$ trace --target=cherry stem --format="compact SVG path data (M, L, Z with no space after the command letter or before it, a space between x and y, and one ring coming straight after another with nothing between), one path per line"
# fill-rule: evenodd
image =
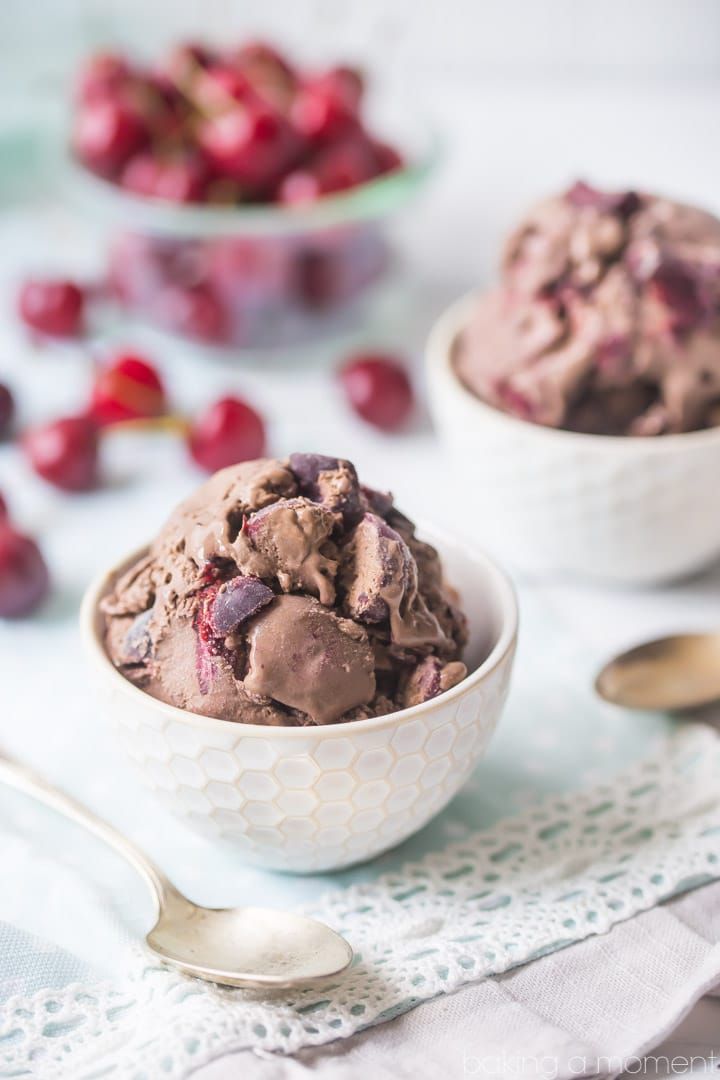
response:
M191 427L191 420L180 414L169 414L164 416L154 417L146 417L121 421L106 425L102 430L114 433L130 433L139 432L164 433L168 432L186 437Z

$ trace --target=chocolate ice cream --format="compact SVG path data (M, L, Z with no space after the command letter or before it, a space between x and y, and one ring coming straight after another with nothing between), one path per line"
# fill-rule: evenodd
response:
M462 680L467 671L459 658L466 638L465 622L453 590L445 583L437 551L416 538L413 524L395 508L391 496L361 486L351 462L318 455L294 454L287 461L265 460L244 463L217 473L176 509L146 554L120 578L102 602L107 652L118 669L130 680L159 700L191 711L231 721L275 725L327 724L376 716L428 700Z
M720 424L720 220L708 212L643 192L604 193L578 181L568 192L537 205L509 238L503 255L501 285L483 297L456 353L456 369L463 383L484 401L527 421L580 432L614 435L652 435L690 431Z

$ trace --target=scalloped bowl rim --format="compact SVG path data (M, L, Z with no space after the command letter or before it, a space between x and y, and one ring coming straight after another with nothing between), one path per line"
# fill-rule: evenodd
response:
M579 449L583 446L603 447L614 452L622 452L623 447L631 452L643 450L652 453L671 452L681 448L688 449L693 445L702 445L720 439L720 426L693 431L654 436L604 435L575 432L533 423L511 415L482 400L463 384L454 368L453 354L461 333L467 326L476 304L487 290L472 289L454 302L438 317L429 334L426 352L426 365L431 377L440 377L450 384L454 393L460 397L465 405L476 409L479 418L508 428L508 433L523 433L527 436L553 440L557 443L566 442L569 448Z
M495 561L483 552L471 549L468 545L435 530L421 530L422 534L441 547L451 546L469 560L476 562L487 576L498 610L498 629L494 644L485 659L460 682L441 694L420 704L367 719L312 726L269 726L231 721L192 712L166 703L148 694L124 677L111 661L98 632L97 609L111 582L148 551L148 545L144 545L97 576L88 587L83 598L80 613L81 632L86 653L93 659L118 690L122 690L132 698L139 698L148 706L164 713L172 720L226 731L232 728L242 737L284 738L335 737L366 731L377 730L410 720L466 693L500 666L516 644L519 616L516 594L511 580Z

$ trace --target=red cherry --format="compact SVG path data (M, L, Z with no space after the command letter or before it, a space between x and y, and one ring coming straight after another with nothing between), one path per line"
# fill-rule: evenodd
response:
M15 618L29 614L36 609L46 596L49 590L50 579L45 561L36 543L30 538L18 532L5 522L0 525L0 618Z
M85 297L82 289L76 284L68 280L32 279L24 283L19 293L18 304L19 315L25 324L34 330L51 336L64 337L78 336L83 331Z
M375 140L372 144L377 164L378 175L396 171L404 167L404 159L398 150L390 144Z
M227 339L229 331L228 318L225 308L214 292L208 286L183 287L178 285L169 287L163 291L157 301L155 313L160 322L179 334L208 342L222 342Z
M296 205L314 201L323 194L318 178L310 170L298 169L287 174L281 182L277 191L277 200L286 205Z
M78 416L60 419L29 431L23 437L23 447L31 465L35 472L53 485L67 491L85 491L94 488L98 481L98 461L99 441L97 424L89 417Z
M81 107L76 116L73 137L73 146L78 157L88 168L104 176L113 176L136 151L140 149L146 140L146 130L135 111L119 100L102 100Z
M9 433L15 412L15 405L13 396L8 387L4 384L0 383L0 439L6 438Z
M291 106L291 118L296 128L305 138L314 143L326 144L347 136L355 131L359 125L357 112L362 92L362 82L357 73L345 68L337 68L316 79L308 81L298 93Z
M253 189L261 189L274 183L293 162L299 150L299 142L290 125L282 115L263 103L247 103L233 108L205 122L199 130L200 143L210 163L219 173Z
M172 159L164 161L159 159L150 152L144 152L131 158L123 170L120 179L120 185L135 194L182 203L202 201L205 181L205 173L199 161L190 157Z
M77 81L77 97L79 101L85 104L98 101L112 96L128 81L131 71L128 61L120 55L110 52L102 52L90 57L82 66Z
M160 416L164 414L167 406L164 386L156 370L144 359L134 354L124 353L117 356L110 365L101 369L96 378L92 391L90 413L94 421L101 426L126 421Z
M366 136L360 134L332 144L320 154L314 164L314 171L323 192L329 193L347 190L373 179L378 173L378 165L372 146Z
M266 439L264 422L258 413L244 401L227 396L211 405L193 423L188 438L191 456L205 471L212 472L239 462L260 457L264 454Z
M353 409L366 421L383 430L391 431L400 427L407 419L413 407L414 399L412 387L404 366L392 358L378 355L363 355L352 358L340 368L339 377L349 402Z
M0 492L0 524L6 522L9 518L9 513L6 500Z

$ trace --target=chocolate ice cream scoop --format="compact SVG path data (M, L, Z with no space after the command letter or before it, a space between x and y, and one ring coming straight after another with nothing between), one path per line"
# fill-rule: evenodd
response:
M375 695L374 657L366 634L354 621L340 618L319 602L307 596L285 595L275 598L271 609L255 620L248 634L249 654L245 688L252 693L273 698L285 705L307 714L317 724L329 723L352 708L364 705Z
M323 455L297 454L286 461L268 460L244 463L217 474L177 508L146 554L120 578L103 601L106 649L116 666L129 679L160 700L194 712L238 722L278 725L311 725L369 717L426 700L463 679L466 670L459 658L467 635L455 592L446 584L436 550L416 538L413 524L394 507L392 497L360 485L352 463Z
M717 424L720 401L720 220L709 213L647 193L600 191L578 182L569 191L535 206L512 234L505 247L500 287L483 297L456 353L456 370L467 387L490 404L530 422L595 434L650 435L694 430Z

